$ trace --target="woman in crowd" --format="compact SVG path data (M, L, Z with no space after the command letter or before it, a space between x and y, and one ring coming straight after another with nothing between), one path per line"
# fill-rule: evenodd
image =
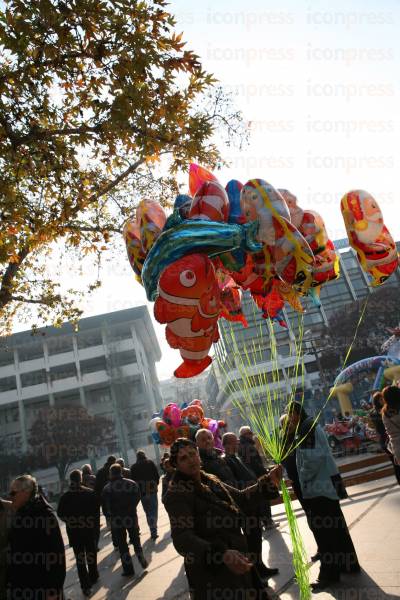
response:
M383 401L384 405L382 411L382 420L388 436L388 449L393 455L395 464L400 465L400 388L396 386L388 386L383 391Z
M244 600L252 599L266 600L268 596L258 575L247 555L248 550L245 536L241 529L243 513L254 511L262 496L276 497L276 487L279 483L282 472L281 467L275 467L269 474L261 477L255 485L239 490L221 482L218 478L202 471L199 453L195 443L185 438L178 438L170 448L170 463L176 470L169 484L167 492L164 497L164 503L170 519L173 543L177 551L184 556L186 572L193 600L215 600L226 597Z

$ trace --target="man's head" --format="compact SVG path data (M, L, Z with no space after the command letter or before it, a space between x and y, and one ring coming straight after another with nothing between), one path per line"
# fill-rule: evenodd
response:
M107 458L107 464L110 466L116 462L116 457L113 455L112 455Z
M110 470L110 479L113 480L117 479L122 477L122 468L120 464L116 463L115 463L111 465Z
M17 510L25 505L30 499L36 495L38 491L38 487L36 479L30 475L22 475L13 480L10 487L10 495L12 503L14 509Z
M123 458L119 458L114 462L117 464L121 465L122 468L126 467L125 466L125 462Z
M82 484L82 471L78 469L74 469L70 474L69 476L71 484L78 486Z
M195 437L195 440L198 448L202 450L212 450L214 447L214 438L212 433L208 430L203 428L198 430Z
M307 418L307 414L303 406L300 402L294 401L289 403L286 409L288 421L288 425L289 431L295 430L302 421Z
M90 464L86 464L82 466L81 469L83 475L91 475L92 473L92 468Z
M224 447L225 453L228 455L232 455L237 453L238 447L238 439L235 433L232 432L228 432L223 435L222 439L222 443Z
M253 440L253 433L250 427L248 426L242 426L239 430L239 437Z
M146 459L146 455L144 451L142 450L138 450L136 456L138 461L141 461Z

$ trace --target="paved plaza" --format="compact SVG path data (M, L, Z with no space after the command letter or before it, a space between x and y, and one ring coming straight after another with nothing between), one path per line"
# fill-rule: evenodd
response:
M338 600L373 600L400 598L400 489L393 476L359 485L349 488L350 498L341 503L354 541L362 568L362 574L343 576L342 582L328 592L324 592L314 596L322 600L334 598ZM141 504L139 508L139 520L144 551L150 565L144 572L135 558L134 563L136 574L134 578L127 579L123 577L118 552L113 550L110 534L102 525L100 551L98 556L100 580L93 588L93 600L111 599L116 600L189 600L182 557L177 554L171 541L168 516L160 503L159 536L157 542L152 542ZM270 581L271 587L282 600L295 600L299 598L298 590L293 580L293 570L291 564L291 545L287 523L282 505L273 507L273 516L280 524L280 528L265 535L263 547L264 560L267 564L280 569L280 575ZM72 550L67 546L68 573L65 588L66 599L75 600L83 598L79 585ZM306 548L309 556L315 553L315 542L307 526L303 512L296 501L294 505ZM315 580L319 565L312 565L310 571L311 580Z

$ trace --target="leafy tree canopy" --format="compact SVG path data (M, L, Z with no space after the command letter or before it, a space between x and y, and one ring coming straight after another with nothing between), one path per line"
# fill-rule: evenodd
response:
M112 440L114 433L114 428L111 420L102 416L91 416L83 406L61 406L55 408L49 407L41 411L38 417L32 426L29 439L32 454L35 459L35 463L43 467L50 466L56 466L59 473L60 480L63 481L69 465L73 462L88 457L91 448L101 446L108 440Z
M197 56L186 47L163 0L5 0L0 20L0 321L10 327L14 316L28 306L37 305L39 315L56 323L79 315L73 289L61 297L58 283L47 270L52 250L57 244L76 251L81 256L92 253L99 257L143 192L166 203L175 190L172 175L193 160L213 166L221 159L214 141L216 132L229 144L243 139L242 118L231 106L229 98L216 86L212 76L204 71ZM164 179L159 177L158 166L163 167ZM95 277L90 287L99 285Z

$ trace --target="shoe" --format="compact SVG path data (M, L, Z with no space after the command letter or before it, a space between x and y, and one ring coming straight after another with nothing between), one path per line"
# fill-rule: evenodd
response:
M259 569L261 579L264 580L262 581L267 580L272 577L279 574L279 569L277 568L269 568L265 566L265 568Z
M127 571L123 571L121 574L122 576L127 577L133 576L135 574L134 569Z
M145 569L148 567L148 563L143 553L138 553L137 556L139 562L143 569Z
M315 582L313 584L312 582L310 586L313 592L318 592L323 591L330 587L330 586L334 585L339 582L339 579L331 580L323 579L319 579Z
M92 594L92 590L89 588L82 588L82 591L83 595L87 596L87 597L91 595Z
M320 552L317 552L315 555L311 556L311 560L312 562L316 562L320 560L321 559L321 555Z

